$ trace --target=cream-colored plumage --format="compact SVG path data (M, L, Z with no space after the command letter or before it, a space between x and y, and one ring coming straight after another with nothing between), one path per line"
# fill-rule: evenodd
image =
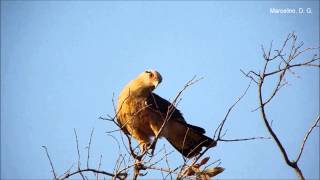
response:
M138 141L142 150L144 150L150 145L152 137L155 137L158 133L163 123L168 112L168 108L171 104L171 103L152 92L162 80L161 74L154 70L149 70L143 72L125 86L119 95L117 107L117 120L125 133L132 135L132 137ZM160 135L160 137L164 137L182 154L187 157L192 157L198 154L201 150L203 146L215 146L216 142L204 135L205 131L202 128L188 124L184 119L180 111L175 108L172 109L170 118Z

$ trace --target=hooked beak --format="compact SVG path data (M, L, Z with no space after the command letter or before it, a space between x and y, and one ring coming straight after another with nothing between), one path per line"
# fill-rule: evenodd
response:
M159 81L154 81L154 83L153 81L154 89L157 88L158 84L159 86Z

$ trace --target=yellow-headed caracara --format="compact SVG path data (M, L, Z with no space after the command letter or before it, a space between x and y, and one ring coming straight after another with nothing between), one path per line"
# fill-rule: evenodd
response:
M164 122L167 121L159 137L165 137L180 153L189 158L199 154L203 147L211 147L216 145L216 142L212 139L204 135L205 131L203 128L188 124L183 117L180 111L174 107L171 103L152 92L162 80L160 73L154 70L148 70L143 72L127 84L121 92L118 99L117 110L117 120L125 134L129 134L138 141L139 144L142 151L145 151L152 142L152 138L156 136ZM168 111L169 107L172 107L169 113Z

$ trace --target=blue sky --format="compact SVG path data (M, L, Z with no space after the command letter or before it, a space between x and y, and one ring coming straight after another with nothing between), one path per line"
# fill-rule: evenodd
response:
M165 98L172 99L183 85L195 75L205 78L187 90L179 106L188 122L205 128L210 137L232 103L241 95L249 81L241 74L240 69L258 71L263 66L261 44L268 46L272 39L275 46L279 46L290 32L295 31L299 39L304 41L306 47L319 47L319 1L297 1L291 2L263 1L217 2L203 1L120 1L96 2L82 1L1 1L1 179L37 179L52 178L49 163L41 146L47 145L57 172L61 174L77 161L77 157L73 129L78 131L80 149L84 156L91 129L95 129L92 145L92 166L97 165L100 154L103 154L102 167L111 172L117 157L117 146L114 140L104 132L117 128L110 123L99 120L98 117L113 114L111 98L114 92L116 97L124 85L142 71L149 68L156 69L163 75L163 83L154 91ZM305 132L319 113L319 69L309 68L296 71L301 78L289 77L290 85L282 89L278 97L268 105L267 111L273 122L273 127L286 148L290 157L295 158ZM246 178L285 179L296 178L294 171L285 165L280 153L272 140L257 140L249 142L220 143L217 147L207 152L213 160L220 159L225 170L218 178ZM226 138L237 138L257 136L268 136L258 112L250 112L257 107L258 100L256 87L252 86L245 97L230 115L226 125L228 130ZM307 178L319 178L319 127L311 135L299 165ZM270 14L269 9L274 8L312 8L312 14ZM181 160L180 155L176 152L170 156L173 165ZM159 178L159 173L149 173L148 178ZM172 148L164 139L159 142Z

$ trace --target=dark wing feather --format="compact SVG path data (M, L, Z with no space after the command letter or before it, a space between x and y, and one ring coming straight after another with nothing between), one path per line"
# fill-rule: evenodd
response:
M203 147L212 147L216 145L216 142L212 139L203 134L206 132L203 128L189 124L185 120L182 114L176 107L172 106L170 102L153 93L147 98L146 102L148 106L153 112L157 113L165 119L168 112L169 106L171 109L171 116L169 120L170 125L174 127L177 130L169 131L166 138L171 144L177 150L186 157L190 158L200 153Z
M205 132L205 130L203 128L189 124L186 122L181 112L167 100L154 93L150 93L150 95L147 99L146 102L150 109L157 113L161 113L161 116L165 118L166 118L170 106L171 110L169 113L170 120L174 120L185 125L190 128L195 130L199 132L198 133L204 134Z

